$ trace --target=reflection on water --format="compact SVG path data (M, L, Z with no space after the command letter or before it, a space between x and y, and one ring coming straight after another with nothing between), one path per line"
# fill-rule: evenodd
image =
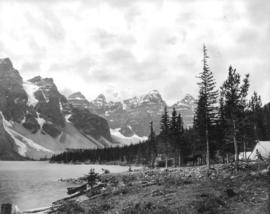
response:
M119 166L97 165L78 165L50 164L47 162L31 161L27 162L21 161L0 161L0 204L5 203L9 203L16 204L22 210L48 206L54 201L66 196L66 189L69 185L67 183L57 181L61 178L76 178L88 173L91 168L95 168L96 172L101 172L102 167L108 169L112 172L120 172L127 171L128 167Z

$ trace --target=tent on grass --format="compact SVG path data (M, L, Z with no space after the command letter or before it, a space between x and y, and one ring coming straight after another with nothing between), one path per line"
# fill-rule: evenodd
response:
M247 152L240 152L239 155L239 160L244 160L249 159L249 158L252 153L253 152L249 151Z
M270 156L270 141L258 141L251 154L249 157L250 160L256 160L258 159L258 155L259 153L262 157L263 158L269 158Z

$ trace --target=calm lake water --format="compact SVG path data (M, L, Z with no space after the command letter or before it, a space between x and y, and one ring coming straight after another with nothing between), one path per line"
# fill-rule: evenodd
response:
M0 161L0 204L5 203L9 203L16 204L20 210L25 210L29 209L49 206L54 201L66 196L66 188L73 185L58 181L61 178L75 178L80 177L88 173L92 167L97 172L101 172L101 168L109 169L111 173L118 172L124 172L128 170L128 167L122 166L100 165L87 165L51 164L47 162L31 161Z

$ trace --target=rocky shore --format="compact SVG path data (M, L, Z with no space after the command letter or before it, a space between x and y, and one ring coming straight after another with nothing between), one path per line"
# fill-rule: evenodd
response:
M54 204L55 208L49 213L88 213L93 213L97 214L102 213L119 213L123 214L136 213L144 214L157 213L179 213L183 214L210 213L252 213L269 214L269 166L264 163L242 163L237 173L233 165L214 165L209 171L205 166L162 169L145 169L134 172L130 172L115 174L105 173L99 176L99 180L96 187L88 189L77 197L65 200L61 200ZM73 184L81 184L86 181L86 177L67 181Z

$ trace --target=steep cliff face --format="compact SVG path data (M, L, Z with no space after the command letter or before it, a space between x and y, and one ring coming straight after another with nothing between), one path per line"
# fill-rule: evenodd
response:
M7 132L5 129L3 122L3 114L0 114L0 160L24 160L25 158L19 154L18 149L12 138Z
M69 119L74 125L75 127L83 133L88 136L88 135L92 136L97 139L101 137L105 137L108 141L112 141L108 124L106 120L105 119L98 116L89 112L89 110L85 109L73 109L72 114Z
M65 120L64 116L62 112L63 106L67 105L67 101L65 97L59 93L56 86L51 78L42 78L38 76L24 83L24 87L28 92L28 97L33 96L33 99L36 99L36 102L31 101L30 106L33 106L38 115L33 115L29 117L33 122L35 116L39 116L37 117L42 118L46 121L42 125L42 131L48 134L53 137L56 137L60 135L62 129L65 125ZM36 90L31 91L27 88L31 87ZM28 122L26 119L26 123Z
M58 90L52 78L43 78L39 76L33 78L27 81L24 81L9 59L0 59L0 111L1 115L0 126L0 159L20 159L24 157L39 158L52 155L54 153L62 152L66 149L89 148L101 148L116 145L111 143L111 138L109 128L106 120L98 116L91 113L87 110L82 112L76 110Z
M8 120L12 120L18 122L20 122L24 117L24 112L25 114L27 108L26 104L28 100L28 99L27 95L22 86L22 79L18 71L14 69L10 59L6 58L7 59L0 59L0 109Z

